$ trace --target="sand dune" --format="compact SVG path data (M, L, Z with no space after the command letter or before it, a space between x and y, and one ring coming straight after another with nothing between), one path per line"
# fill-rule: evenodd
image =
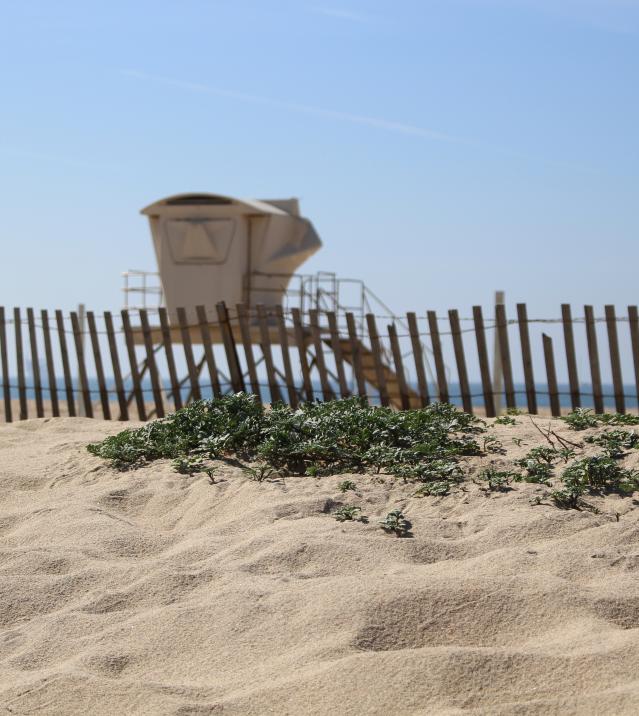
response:
M338 492L339 478L290 478L256 484L237 468L220 466L213 486L205 476L181 477L166 462L120 474L87 453L84 446L122 428L114 423L66 418L29 421L0 428L0 702L5 713L88 714L635 714L639 712L639 514L632 498L599 500L600 514L529 504L540 486L519 483L512 492L484 495L476 484L445 498L414 498L412 486L357 474L358 494ZM385 534L375 522L394 507L401 507L413 523L413 538L399 539ZM338 523L329 512L342 502L361 505L370 523ZM534 429L523 421L521 427L498 429L539 445Z

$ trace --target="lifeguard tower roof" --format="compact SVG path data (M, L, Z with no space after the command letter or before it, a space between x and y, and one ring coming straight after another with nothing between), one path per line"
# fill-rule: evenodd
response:
M300 215L298 200L294 198L273 200L240 199L212 193L186 193L166 197L147 206L140 212L149 218L164 300L170 315L175 316L177 308L185 308L192 316L196 306L214 307L220 300L231 306L238 304L274 306L280 304L291 277L303 262L321 247L321 242L311 222Z

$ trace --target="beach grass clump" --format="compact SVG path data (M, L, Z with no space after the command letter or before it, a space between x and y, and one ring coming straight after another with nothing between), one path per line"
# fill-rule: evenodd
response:
M639 425L639 415L616 413L606 413L598 414L594 413L592 409L577 408L561 419L565 421L571 429L579 431L591 428L595 428L603 424L612 426L629 425Z
M586 437L585 442L591 444L601 447L606 455L611 458L616 459L621 458L628 449L634 449L639 448L639 434L631 431L619 429L606 430L602 433Z
M481 449L474 437L485 430L482 421L447 404L435 403L421 409L397 412L385 407L371 407L358 398L304 404L296 410L279 403L267 410L252 395L240 393L212 400L198 401L167 417L149 423L138 429L129 429L87 447L91 453L108 460L117 470L130 469L161 458L238 459L267 466L283 475L325 475L349 472L368 472L394 474L413 481L459 481L463 475L457 461L461 456L481 454Z

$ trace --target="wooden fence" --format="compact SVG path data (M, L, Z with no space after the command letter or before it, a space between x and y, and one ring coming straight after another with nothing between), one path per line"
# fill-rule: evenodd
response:
M617 315L614 306L606 305L603 317L596 318L593 306L585 306L583 316L575 317L569 304L562 305L560 319L530 319L525 303L516 305L516 318L508 318L505 305L497 305L487 318L479 305L472 308L472 317L463 318L453 308L443 317L431 311L399 317L312 310L238 306L230 311L223 302L210 311L201 305L191 312L180 308L173 317L164 309L81 314L0 308L0 367L4 421L62 415L124 420L158 418L196 399L240 391L252 392L265 402L284 401L295 407L303 401L358 395L373 403L405 409L423 406L435 400L458 403L465 411L494 416L503 406L538 413L541 407L553 415L587 404L599 413L609 406L622 413L639 402L639 314L636 305ZM624 387L622 353L633 384ZM607 341L604 372L599 348L602 338ZM578 347L577 332L585 332L582 351ZM565 388L558 378L558 367L567 377ZM587 385L579 380L586 372Z

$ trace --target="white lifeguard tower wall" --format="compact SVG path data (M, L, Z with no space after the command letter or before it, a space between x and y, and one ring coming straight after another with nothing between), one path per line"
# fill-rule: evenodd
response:
M203 193L174 195L151 204L141 211L149 220L165 304L171 319L175 320L177 307L185 307L190 319L195 319L195 306L203 305L210 310L223 300L230 308L241 302L252 306L261 303L267 306L281 305L291 277L303 262L318 250L322 244L311 222L300 215L297 199L277 200L245 200L220 195Z

